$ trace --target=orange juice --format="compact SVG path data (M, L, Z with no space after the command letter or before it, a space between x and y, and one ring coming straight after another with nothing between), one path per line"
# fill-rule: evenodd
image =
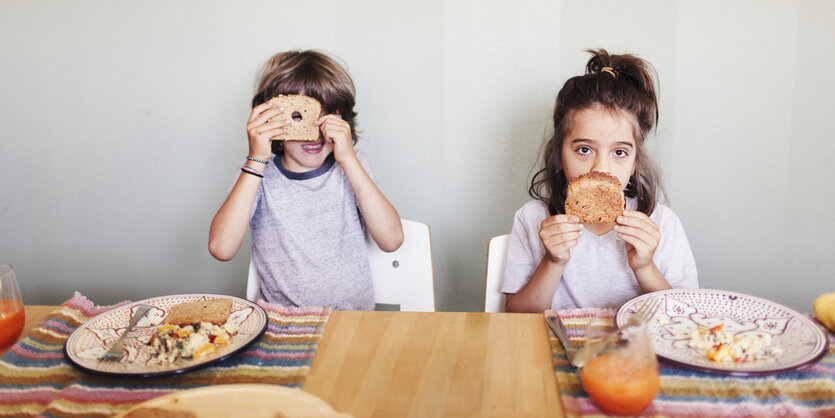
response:
M23 328L24 324L24 306L17 300L2 299L0 302L0 348L4 348L15 343Z
M623 415L632 415L640 413L650 404L657 394L660 386L660 381L657 366L631 357L615 354L609 354L593 358L584 366L581 373L583 386L589 395L599 407L608 413Z

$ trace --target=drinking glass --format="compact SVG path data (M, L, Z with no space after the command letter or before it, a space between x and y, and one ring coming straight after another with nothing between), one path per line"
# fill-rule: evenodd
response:
M584 388L594 402L605 412L618 415L635 415L646 409L657 395L660 385L660 381L656 356L645 324L631 325L615 330L606 322L600 319L594 319L586 329L585 364L580 374Z
M25 320L24 313L24 309L13 266L5 264L0 264L0 349L4 349L16 342L23 328Z

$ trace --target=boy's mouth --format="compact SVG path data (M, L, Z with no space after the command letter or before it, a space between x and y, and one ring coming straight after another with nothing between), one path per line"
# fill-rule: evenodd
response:
M320 139L319 141L308 143L302 144L301 148L302 148L304 152L312 154L317 154L321 152L324 144L324 141Z

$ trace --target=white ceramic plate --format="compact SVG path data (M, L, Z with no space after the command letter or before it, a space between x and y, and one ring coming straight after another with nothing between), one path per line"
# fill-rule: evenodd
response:
M649 325L649 331L656 353L662 360L685 367L707 372L741 376L773 374L803 369L815 363L827 353L828 341L824 332L812 320L793 310L768 300L733 292L707 289L672 289L639 296L627 302L619 308L614 321L618 327L623 326L641 304L650 297L659 297L663 299L663 304ZM774 345L783 351L776 359L752 361L747 363L715 362L688 345L692 331L698 327L712 327L724 322L724 331L737 335L749 335L770 334Z
M116 416L118 418L152 411L142 411L152 408L173 412L177 411L190 412L200 416L231 417L244 415L250 418L297 417L350 417L350 415L337 413L331 406L319 398L300 389L264 384L227 384L180 391L146 401Z
M153 298L135 302L103 313L84 323L69 336L64 347L64 353L69 362L80 369L91 372L111 375L148 377L180 373L223 360L246 348L264 333L268 324L268 317L263 308L247 300L231 296L210 294L180 294ZM167 315L170 308L175 305L206 299L232 299L231 313L227 322L239 325L237 333L232 336L229 343L218 348L215 353L196 360L178 360L172 363L165 363L151 357L145 348L151 337ZM100 360L101 355L111 347L122 334L136 308L142 304L148 304L153 306L135 326L125 340L124 346L127 353L119 362Z

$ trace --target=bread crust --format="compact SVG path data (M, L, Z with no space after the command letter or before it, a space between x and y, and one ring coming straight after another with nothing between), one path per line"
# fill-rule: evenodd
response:
M227 320L231 312L232 299L208 299L174 305L170 309L164 321L165 324L170 324L183 326L190 325L201 322L209 322L216 325L224 324Z
M568 185L565 204L566 214L576 215L584 223L593 223L614 222L618 216L622 214L625 208L625 199L622 186L618 178L601 172L590 172L574 178Z
M319 129L315 124L321 114L321 105L318 100L304 95L280 95L273 98L268 101L276 107L285 109L282 113L270 119L270 121L277 120L291 120L290 124L286 128L286 132L280 134L272 137L271 140L297 141L315 141L319 139ZM301 116L301 120L297 121L292 118L295 111Z

